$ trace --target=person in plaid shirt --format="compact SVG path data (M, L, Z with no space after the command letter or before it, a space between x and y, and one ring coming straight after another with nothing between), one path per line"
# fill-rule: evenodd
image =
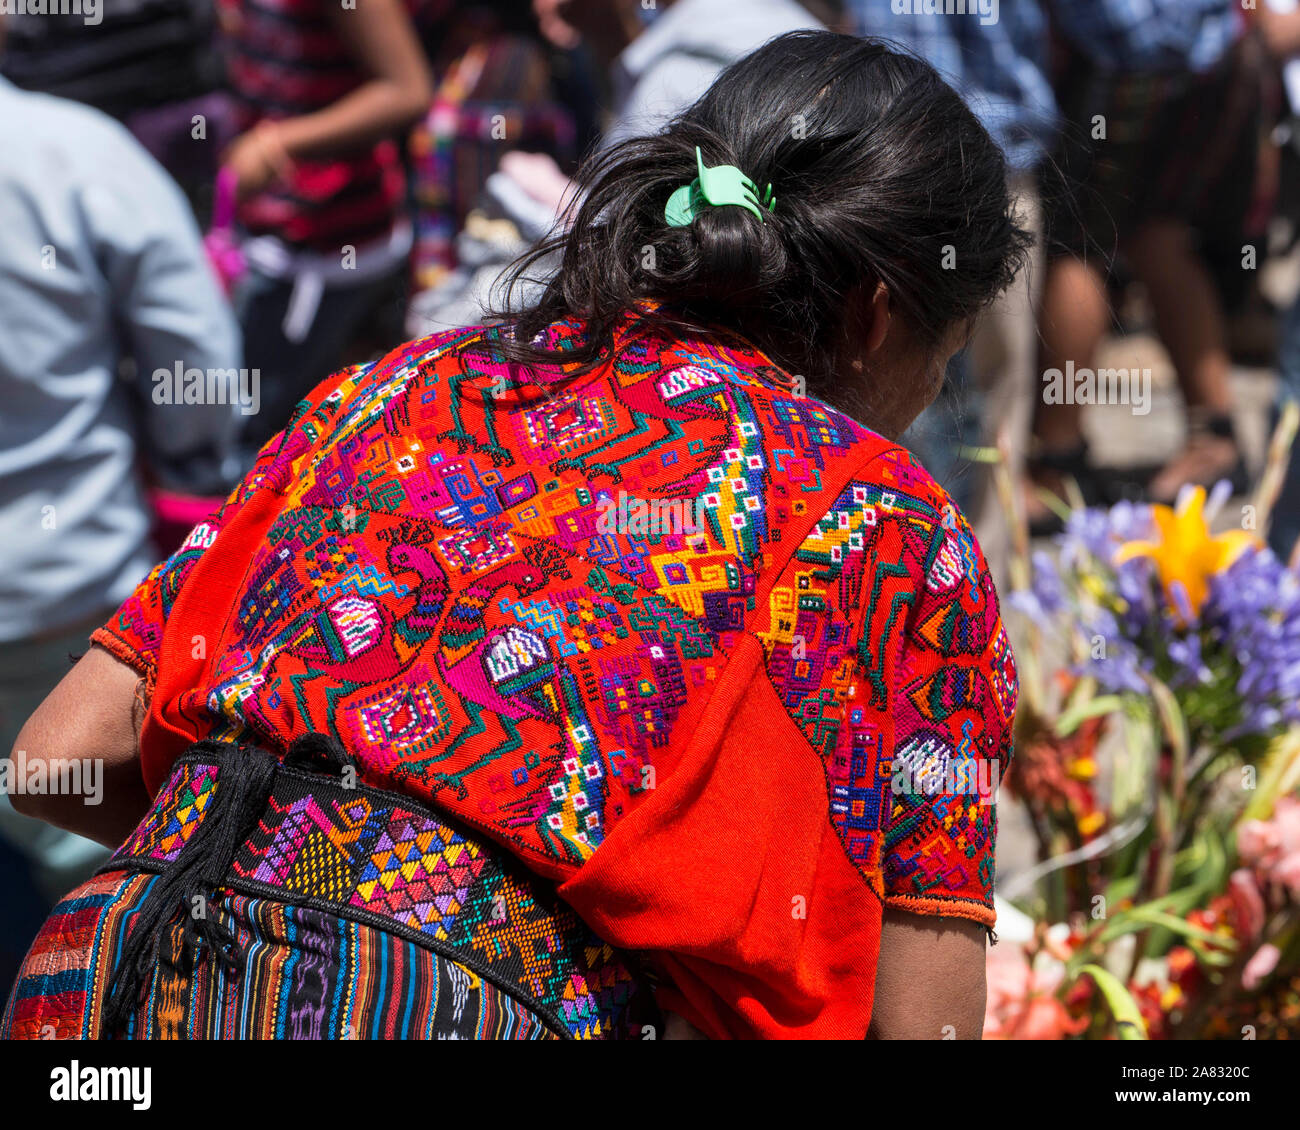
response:
M1217 66L1242 32L1239 7L1228 0L1051 0L1051 16L1056 29L1098 66L1114 69L1206 72Z
M1042 318L1042 369L1089 368L1110 320L1106 280L1115 255L1121 252L1150 295L1157 331L1170 353L1188 411L1188 438L1183 450L1156 472L1146 489L1154 501L1171 502L1184 484L1208 485L1225 477L1244 490L1246 473L1234 431L1224 316L1224 282L1240 272L1225 272L1217 280L1211 266L1221 255L1226 263L1241 255L1246 217L1254 197L1259 140L1266 94L1262 46L1246 25L1240 5L1226 0L1052 0L1050 13L1061 43L1063 63L1056 83L1067 125L1054 161L1047 171L1049 266ZM1035 426L1040 449L1031 470L1038 486L1057 491L1070 476L1080 482L1087 496L1098 489L1090 471L1077 404L1043 404Z

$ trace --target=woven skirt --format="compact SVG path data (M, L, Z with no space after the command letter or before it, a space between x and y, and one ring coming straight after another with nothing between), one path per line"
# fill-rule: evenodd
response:
M403 796L358 784L345 764L320 765L292 752L283 764L257 749L205 742L183 755L146 817L99 874L70 893L53 911L29 951L0 1024L2 1038L141 1038L468 1039L643 1038L659 1021L649 987L631 959L596 938L544 882L520 870L498 849ZM249 760L261 760L264 775L249 784Z

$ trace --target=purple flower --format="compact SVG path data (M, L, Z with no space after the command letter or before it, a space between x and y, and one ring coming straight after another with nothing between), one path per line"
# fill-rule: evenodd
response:
M1300 577L1265 549L1250 550L1210 582L1209 593L1197 616L1183 591L1173 591L1174 609L1169 606L1152 561L1143 556L1115 566L1115 549L1124 542L1149 539L1153 523L1149 507L1123 503L1108 510L1092 509L1072 513L1057 543L1058 554L1034 553L1032 591L1012 597L1012 603L1040 623L1053 618L1067 623L1082 639L1090 657L1080 667L1109 692L1150 693L1146 675L1159 676L1181 696L1187 695L1188 719L1199 740L1214 741L1275 733L1279 727L1300 722ZM1211 501L1221 501L1219 489Z
M1245 553L1222 574L1211 579L1209 595L1200 615L1203 634L1231 657L1239 672L1234 689L1241 702L1241 722L1230 730L1231 736L1268 733L1300 717L1297 695L1300 690L1300 579L1267 549L1258 549Z
M1020 590L1012 593L1008 599L1009 605L1035 621L1042 621L1066 608L1066 593L1054 561L1050 554L1042 550L1036 550L1031 556L1032 578L1030 591Z

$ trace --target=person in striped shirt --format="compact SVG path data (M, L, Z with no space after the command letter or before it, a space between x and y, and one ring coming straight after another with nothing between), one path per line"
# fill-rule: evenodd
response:
M396 139L420 117L433 97L428 67L402 0L330 3L325 0L220 0L229 76L243 130L225 154L223 166L238 198L238 220L246 269L233 294L244 335L247 363L262 372L263 410L249 419L244 444L252 452L283 427L293 407L320 375L343 361L341 355L375 309L403 280L412 240L410 222L404 215L404 175Z

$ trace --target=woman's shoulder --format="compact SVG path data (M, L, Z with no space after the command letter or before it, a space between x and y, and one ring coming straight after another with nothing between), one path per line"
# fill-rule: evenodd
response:
M650 362L656 370L658 390L669 407L696 397L709 382L724 382L731 385L737 433L754 432L766 450L766 469L775 492L798 496L800 513L813 514L818 508L829 509L849 486L871 487L919 520L926 516L937 522L956 507L948 493L925 469L906 447L881 435L853 415L810 392L806 378L791 373L746 343L731 344L689 339L640 343L654 355L624 357L634 365Z
M874 487L887 502L889 511L905 513L911 520L934 527L954 528L969 525L951 495L930 473L909 449L873 435L860 443L861 461L852 475L853 483Z
M437 385L459 368L459 352L490 333L490 327L478 326L443 331L403 343L377 358L341 369L320 382L297 405L284 430L264 448L245 483L245 487L284 489L301 471L305 462L384 417L395 403L405 399L413 385Z
M860 520L869 525L904 521L911 529L934 534L943 527L970 533L970 527L949 493L926 469L908 448L879 434L845 412L814 398L791 394L764 397L772 405L766 429L774 491L779 495L788 492L798 500L794 510L805 515L814 526L832 521L842 524Z
M936 551L944 527L953 532L981 573L985 569L970 527L950 496L906 447L881 435L844 410L812 394L805 379L786 370L761 351L736 338L675 337L642 333L623 338L619 355L601 378L624 394L648 381L655 395L640 401L677 425L706 464L703 503L731 527L735 541L761 552L766 568L782 569L800 547L837 541L850 530L863 532L843 544L846 555L874 528L896 527L920 558ZM680 460L664 468L660 476L676 480L683 474Z
M846 415L823 405L826 421L821 435L828 439L839 431L838 441L822 450L822 466L800 468L795 460L775 458L769 498L791 498L790 519L779 537L780 552L769 556L767 565L776 573L778 587L787 579L803 577L807 586L831 576L854 593L881 583L911 593L947 593L961 585L996 611L996 595L990 571L972 526L952 497L907 448L872 431Z

